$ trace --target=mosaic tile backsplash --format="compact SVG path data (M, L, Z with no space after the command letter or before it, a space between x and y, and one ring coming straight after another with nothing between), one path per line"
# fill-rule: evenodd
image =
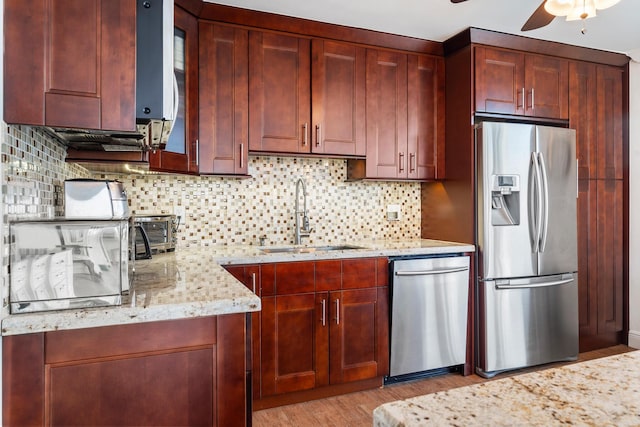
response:
M178 247L224 244L258 244L260 236L266 236L266 245L292 244L294 240L295 220L295 189L297 179L303 178L307 192L307 212L312 230L311 237L303 239L303 243L320 244L370 238L418 238L420 234L420 185L416 183L394 182L346 182L346 160L252 156L249 160L249 179L157 175L135 176L131 177L100 175L105 178L122 180L129 196L132 213L136 215L164 213L184 213L178 236ZM389 204L401 205L401 214L399 221L387 221L386 211ZM303 198L301 194L299 203L302 210Z
M305 181L307 192L307 211L313 233L302 241L312 245L372 238L418 238L420 234L420 184L407 182L346 182L346 160L253 156L249 160L250 179L242 179L205 176L201 177L174 175L93 175L79 165L64 163L65 149L56 139L38 128L2 124L1 174L2 186L2 314L7 314L6 303L8 292L8 222L17 219L49 218L63 214L63 184L65 179L83 177L118 179L125 184L133 214L185 213L178 231L178 248L226 244L258 244L260 236L266 236L266 245L293 244L295 223L295 183L300 177ZM389 204L402 206L398 221L386 220L386 211Z
M20 219L44 219L63 214L63 184L65 179L91 176L85 168L64 162L65 150L63 146L48 134L39 129L26 126L9 126L2 123L1 171L2 199L2 296L2 315L7 314L9 249L9 234L8 225L10 221Z

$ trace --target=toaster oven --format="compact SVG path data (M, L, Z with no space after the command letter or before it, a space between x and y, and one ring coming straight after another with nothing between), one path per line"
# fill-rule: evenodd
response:
M150 248L152 253L175 251L177 239L178 219L177 215L136 215L134 219L135 225L141 227L146 234Z

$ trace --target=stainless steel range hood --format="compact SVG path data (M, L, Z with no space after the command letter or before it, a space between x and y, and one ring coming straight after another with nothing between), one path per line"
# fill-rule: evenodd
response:
M174 24L174 0L136 0L137 8L136 41L136 112L137 131L132 132L115 132L87 129L48 128L71 148L82 150L101 152L110 151L146 151L164 148L171 132L178 104L178 96L174 73L173 52Z

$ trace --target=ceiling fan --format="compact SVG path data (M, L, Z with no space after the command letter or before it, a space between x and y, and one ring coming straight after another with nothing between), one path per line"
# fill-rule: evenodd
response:
M557 16L567 16L567 20L585 19L596 16L596 9L605 9L619 2L621 0L544 0L524 24L520 31L527 31L537 29L548 25ZM460 3L468 0L451 0L452 3Z

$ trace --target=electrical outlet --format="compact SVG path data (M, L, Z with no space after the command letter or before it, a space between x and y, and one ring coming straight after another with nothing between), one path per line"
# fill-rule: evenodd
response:
M391 204L387 206L387 220L392 221L396 221L400 220L401 209L400 205L396 204Z
M173 214L179 217L179 223L184 224L186 223L186 214L184 206L173 206Z

